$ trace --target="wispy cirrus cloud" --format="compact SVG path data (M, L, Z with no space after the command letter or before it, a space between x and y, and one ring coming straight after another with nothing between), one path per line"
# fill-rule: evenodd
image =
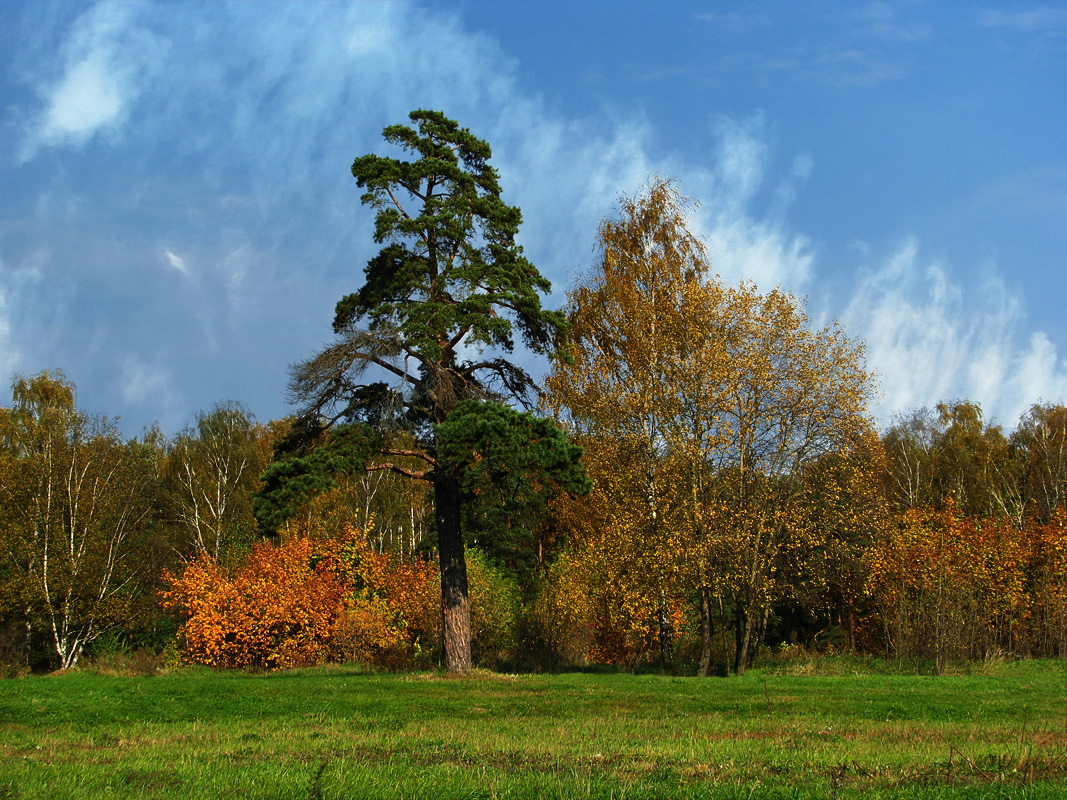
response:
M1021 300L1010 292L994 271L983 281L966 286L950 278L945 265L923 258L920 242L910 237L875 265L866 267L840 319L851 333L866 342L868 365L878 373L881 397L874 410L884 424L897 415L962 397L980 403L989 417L1011 429L1030 405L1041 400L1062 401L1067 395L1067 366L1044 333L1032 332L1024 344L1019 341L1025 316Z
M729 76L744 76L760 85L815 85L846 90L856 90L901 80L911 72L909 53L917 46L935 38L938 33L931 24L914 18L899 4L875 2L859 4L847 8L817 9L799 6L777 9L776 17L794 15L835 17L821 28L835 33L813 37L799 33L784 46L771 40L748 49L725 48L722 56L710 60L714 72ZM731 14L698 13L695 19L708 25L715 33L725 36L754 32L758 27L772 24L772 19L764 14Z
M99 133L117 131L125 120L131 106L158 68L166 49L163 41L136 24L139 5L132 3L101 3L84 14L77 22L62 48L61 67L56 75L41 77L38 90L43 107L29 127L21 147L20 159L27 162L42 147L80 146Z
M177 271L187 278L192 276L183 258L167 249L164 253L164 257L171 268Z
M748 13L738 12L719 12L701 11L692 15L695 21L733 32L742 31L765 27L771 24L770 16L762 12L752 12Z
M983 9L978 12L978 23L985 27L1012 30L1027 33L1057 33L1061 35L1067 33L1067 9L1060 6L1047 6L1038 8L1011 8Z
M901 14L901 4L880 1L859 4L846 13L851 23L850 35L855 38L894 43L913 43L931 38L934 34L933 26L926 22L909 18Z

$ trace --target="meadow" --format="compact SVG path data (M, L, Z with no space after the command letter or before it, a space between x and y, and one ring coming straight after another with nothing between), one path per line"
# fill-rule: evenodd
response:
M344 798L1056 798L1067 796L1067 670L1063 661L994 661L962 666L951 675L908 674L892 663L838 657L767 665L737 677L704 679L602 672L529 675L478 673L459 679L437 673L383 674L339 667L254 674L186 667L153 677L109 675L88 671L0 680L0 798L296 798L311 800Z

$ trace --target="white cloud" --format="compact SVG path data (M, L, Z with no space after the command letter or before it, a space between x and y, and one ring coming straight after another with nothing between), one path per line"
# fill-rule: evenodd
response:
M221 276L224 282L231 315L239 317L248 315L252 307L252 295L257 291L253 281L249 279L253 266L253 252L248 244L235 249L227 255L219 265Z
M714 271L733 284L743 280L752 280L763 291L779 287L800 295L811 278L814 257L811 241L805 236L791 233L770 222L757 220L745 215L729 220L722 220L706 235Z
M773 166L762 115L741 121L721 115L711 119L708 163L692 163L673 156L653 156L657 130L641 115L590 120L583 123L552 118L539 103L513 99L500 112L496 129L489 135L508 199L523 209L528 256L555 279L571 280L591 263L598 221L613 214L618 198L640 192L652 176L677 179L680 192L699 205L689 217L693 230L707 241L713 270L731 283L747 278L768 289L778 285L801 292L810 279L814 262L810 238L790 232L784 214L814 167L810 155L798 154L778 187L770 211L761 217L753 208Z
M74 23L71 34L63 47L62 74L50 80L43 80L38 90L45 107L23 142L20 156L23 162L30 160L41 147L81 146L100 131L114 132L128 117L130 106L159 67L166 48L158 38L137 27L133 18L139 6L134 3L100 3L88 11Z
M61 335L58 329L64 316L66 301L63 287L55 285L44 279L50 256L46 248L37 248L15 262L0 257L0 376L9 376L29 362L35 362L41 348L45 348ZM49 363L46 368L61 365Z
M766 140L766 127L763 115L759 114L745 122L726 116L717 116L713 130L716 140L714 175L716 179L717 201L724 214L737 214L743 212L762 184L769 155L769 147Z
M1015 411L1005 422L1017 420L1020 415L1033 404L1040 402L1067 403L1067 360L1058 355L1054 346L1043 332L1034 332L1030 338L1029 347L1016 358L1016 379L1013 385L1007 389L1006 405Z
M878 266L863 275L841 320L850 334L866 341L868 366L878 374L881 397L874 411L883 424L896 415L932 406L941 401L962 398L980 403L988 419L1012 428L1026 408L1042 399L1061 403L1067 396L1067 364L1059 359L1045 334L1033 333L1028 347L1019 347L1016 334L1025 317L1021 302L996 278L966 289L951 279L944 266L934 263L922 264L919 242L909 238Z
M170 267L179 272L186 277L191 277L191 274L186 264L184 259L180 256L168 250L163 253Z
M377 14L377 19L365 23L358 27L349 37L347 43L347 49L350 54L360 57L378 57L389 53L391 49L393 32L392 23L386 16L388 9L380 8Z
M123 147L109 155L142 185L137 199L98 193L95 186L77 185L84 200L63 212L65 249L44 283L78 287L67 314L48 315L56 330L31 318L55 307L52 294L30 297L0 271L0 346L9 362L19 351L75 363L133 410L174 430L224 395L245 401L264 419L286 412L280 401L286 363L309 355L328 336L332 303L359 284L361 268L373 251L371 210L359 207L359 192L347 171L354 155L385 151L379 131L418 107L439 108L491 143L507 202L520 206L526 219L520 236L531 260L555 282L557 305L569 279L591 263L597 223L612 212L617 197L639 191L653 175L678 178L681 192L702 204L692 215L693 229L707 238L713 269L731 283L751 278L764 290L777 286L802 295L825 276L815 242L788 219L816 165L808 153L775 154L765 118L710 117L706 152L695 159L661 151L662 133L637 108L601 108L573 118L552 111L541 96L520 90L516 66L492 39L463 28L458 14L403 2L271 4L238 3L219 6L209 26L180 4L99 3L66 32L52 76L39 82L43 109L22 145L26 160L43 147L74 147L121 134ZM998 284L963 290L948 265L923 260L919 243L909 240L884 257L870 256L867 272L811 313L828 317L839 307L848 332L869 342L869 364L882 375L882 417L959 396L973 398L1006 423L1037 399L1061 400L1067 371L1048 338L1038 333L1019 346L1024 311ZM885 77L868 52L842 47L801 52L803 72ZM90 311L100 320L123 318L92 363L77 335ZM81 238L103 216L112 224L92 251L80 246ZM132 275L137 262L163 266L138 272L136 285L117 285L114 274ZM101 287L110 293L111 306L96 307ZM717 26L761 21L718 17ZM38 217L54 223L57 211L40 207ZM893 22L877 5L872 22ZM132 341L138 354L116 356ZM797 72L791 61L773 68ZM191 280L174 282L170 269ZM183 43L167 52L166 40Z
M861 6L851 12L851 17L857 25L853 35L894 43L912 43L930 38L934 32L929 24L902 21L899 17L899 7L887 2L874 2Z
M57 142L66 139L73 142L85 141L96 129L115 120L123 109L123 97L115 76L111 73L102 53L93 51L85 60L72 66L50 97L51 103L40 135L45 142Z
M786 212L813 169L813 160L807 153L794 157L788 177L779 181L768 212L761 217L753 207L771 169L771 154L764 118L758 115L744 122L721 116L714 121L713 132L716 140L711 168L703 173L684 166L685 189L703 204L695 217L697 229L707 240L714 270L729 282L751 280L764 290L780 286L792 292L802 293L812 276L813 259L812 244L808 237L791 232L785 218Z

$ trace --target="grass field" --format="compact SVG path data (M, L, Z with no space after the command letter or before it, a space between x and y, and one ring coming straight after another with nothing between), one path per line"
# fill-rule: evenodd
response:
M969 674L925 677L883 673L875 666L830 660L748 672L744 677L705 679L582 673L528 676L481 674L459 680L433 674L385 675L340 668L261 674L223 673L191 668L152 678L111 677L83 672L0 681L0 798L308 798L817 798L1067 798L1067 675L1063 662L1002 662L976 666Z

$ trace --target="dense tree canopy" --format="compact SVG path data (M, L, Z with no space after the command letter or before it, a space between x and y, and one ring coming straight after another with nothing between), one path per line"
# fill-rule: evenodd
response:
M332 660L391 668L496 666L554 668L566 665L649 663L702 675L744 670L760 652L849 650L947 664L955 658L1067 655L1067 408L1061 403L1036 402L1012 432L986 420L978 403L957 398L903 416L878 434L865 415L871 385L862 347L835 324L813 326L796 296L718 279L689 221L690 205L669 181L654 180L600 225L596 261L576 282L562 313L540 307L548 285L516 244L520 212L502 201L488 146L438 112L418 111L384 133L394 156L363 155L352 167L365 204L374 208L378 253L366 264L364 284L337 303L332 344L290 372L297 415L258 426L236 402L201 413L170 442L155 428L138 440L120 441L114 422L78 410L74 385L58 371L14 379L11 407L0 407L0 668L4 674L75 665L148 644L158 665L164 645L187 662L275 668ZM537 386L511 353L517 340L553 360L536 415L529 410Z

